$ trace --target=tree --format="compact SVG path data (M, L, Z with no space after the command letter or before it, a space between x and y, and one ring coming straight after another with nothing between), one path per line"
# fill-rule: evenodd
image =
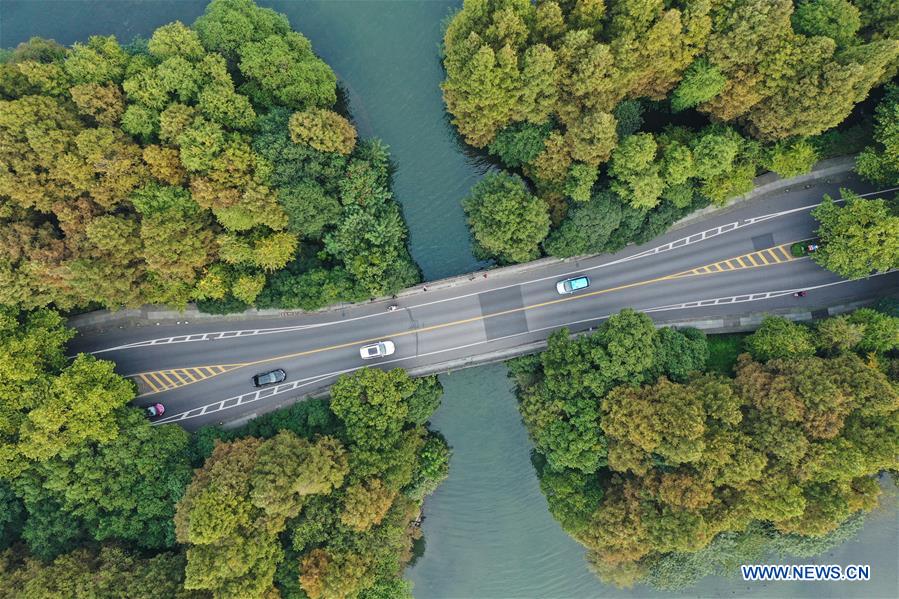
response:
M817 344L819 348L839 353L853 350L861 341L864 336L865 328L861 323L853 323L845 316L837 316L820 321L816 326Z
M848 190L840 190L845 200L844 206L837 206L829 196L811 213L819 223L817 233L821 241L819 250L812 256L819 265L843 277L851 279L867 276L875 272L884 272L899 265L899 216L892 216L884 199L864 199Z
M274 35L282 35L291 30L287 17L270 9L257 7L252 0L214 0L206 6L203 15L197 18L193 26L205 48L209 51L218 52L230 61L236 60L241 46L248 42L261 40Z
M386 441L398 434L407 418L409 407L408 400L416 390L416 383L402 369L396 369L386 372L374 369L364 369L351 376L341 377L332 388L331 410L343 421L350 439L357 442L371 441L375 442Z
M254 505L250 496L253 487L251 474L257 462L261 443L258 439L250 439L218 444L202 469L198 471L178 504L175 519L176 536L180 543L188 544L184 588L189 589L204 589L219 597L235 596L262 597L272 586L276 565L284 555L274 535L283 528L283 515L270 514Z
M712 99L724 89L727 83L727 79L716 67L712 65L703 57L693 62L686 71L683 79L674 91L671 98L671 108L676 112L695 107Z
M798 4L792 18L793 27L797 32L810 36L824 36L833 39L839 47L848 47L856 40L856 34L861 26L860 11L847 0L806 0Z
M139 547L157 549L174 546L174 529L172 523L174 507L191 475L187 452L188 435L176 426L153 428L140 410L128 410L119 416L120 434L111 442L102 444L82 443L63 459L54 459L37 465L15 482L16 491L26 497L51 498L65 517L80 521L86 532L96 540L118 539Z
M654 366L657 371L676 382L685 382L691 373L703 371L710 356L705 334L694 328L686 328L681 330L665 327L657 331L654 339L655 347Z
M546 204L528 192L520 178L504 173L491 173L484 177L463 201L463 206L469 219L477 249L486 256L494 257L504 263L522 262L537 257L539 245L547 235L549 228L549 216Z
M745 340L745 347L756 360L764 362L772 359L808 356L813 355L815 349L811 331L806 327L781 317L766 316L759 328Z
M850 324L862 327L863 331L862 336L857 345L857 349L864 352L874 352L885 353L899 347L899 318L892 316L867 308L862 308L852 313L847 319Z
M91 36L87 44L75 43L64 61L64 67L67 74L75 84L84 84L89 83L102 84L108 82L121 82L125 72L125 68L128 58L114 36Z
M613 152L608 174L612 177L611 189L634 208L648 210L657 204L664 188L664 183L659 172L659 166L656 160L657 144L651 133L638 133L625 138Z
M203 58L206 52L202 45L198 34L179 21L175 21L156 29L150 39L147 48L149 53L161 61L174 56L179 56L188 60L197 60Z
M564 190L566 195L576 202L586 202L590 200L593 186L598 177L598 168L582 163L575 163L570 167Z
M574 207L566 218L556 230L552 231L544 243L545 251L550 255L558 257L567 257L597 253L606 249L606 245L611 235L618 227L622 219L622 203L616 194L607 192L597 194L590 201Z
M328 65L314 55L309 40L298 33L290 31L279 35L273 35L260 40L242 44L238 49L240 57L239 69L248 81L241 89L258 104L264 106L278 105L301 110L319 107L332 106L336 101L336 77Z
M291 117L289 124L291 139L296 143L306 143L317 150L325 152L335 152L349 156L356 144L356 132L352 124L343 117L329 110L313 109L307 111L294 113Z
M499 131L488 147L491 154L498 156L507 167L516 168L532 162L544 149L544 143L551 129L548 124L536 125L525 122L521 122L510 125Z
M231 293L234 298L246 304L252 304L256 299L264 287L266 280L265 275L256 273L258 274L241 274L236 277L231 287ZM220 295L224 298L224 293Z
M819 158L817 150L810 142L803 140L797 140L791 143L778 143L770 148L765 166L772 171L784 178L789 178L810 172Z
M857 172L870 181L882 184L891 185L899 181L899 86L887 86L887 93L875 110L875 145L866 147L857 159L856 168Z
M340 516L341 522L355 530L362 532L381 522L386 515L394 500L396 492L388 488L378 479L368 481L348 487L344 503L344 508Z
M575 160L581 161L593 167L607 161L617 142L616 121L610 113L598 112L585 114L581 119L570 124L566 133L566 140L570 147L571 157Z
M785 320L767 320L756 335L755 346L782 353L762 364L746 353L739 357L734 378L698 373L707 351L700 331L654 330L647 316L622 311L591 336L570 339L566 330L552 335L543 354L514 360L509 369L517 381L521 415L538 451L533 460L552 514L574 538L587 547L589 564L602 580L625 586L639 582L681 588L734 562L751 561L768 551L807 556L831 546L828 539L844 539L862 514L876 505L876 474L895 459L896 444L892 421L899 408L899 392L883 372L849 351L817 358L813 346L794 343L793 338L810 340L811 333ZM857 340L860 323L872 317L867 311L855 320L839 320L833 338L848 324ZM667 379L666 370L680 375L682 383ZM698 366L686 365L688 355ZM884 320L877 330L888 330Z

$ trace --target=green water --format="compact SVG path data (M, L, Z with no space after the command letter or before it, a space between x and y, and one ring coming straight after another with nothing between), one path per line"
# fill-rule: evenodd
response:
M530 445L502 366L491 366L463 371L442 377L447 393L432 423L445 434L455 451L449 478L426 503L426 553L408 572L418 598L508 597L549 598L588 597L670 597L678 594L653 592L643 587L624 592L599 583L586 568L583 549L568 537L550 517L529 461ZM442 20L458 2L430 1L343 1L331 2L273 1L260 3L288 14L292 24L311 39L315 48L335 70L349 93L352 111L363 136L375 135L387 141L398 167L394 187L409 224L412 253L429 279L470 271L478 266L471 253L459 200L484 170L466 157L447 124L438 87L442 77L438 54ZM67 45L93 34L115 34L121 41L150 34L157 26L178 19L190 24L203 10L204 0L0 0L0 46L9 47L37 34ZM710 579L683 596L722 597L899 597L896 500L895 488L891 488L884 508L873 515L858 539L817 560L821 563L871 563L874 581L854 584L751 584L732 579Z

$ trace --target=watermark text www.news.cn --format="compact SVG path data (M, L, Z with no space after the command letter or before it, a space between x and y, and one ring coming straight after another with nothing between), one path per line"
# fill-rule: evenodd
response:
M803 564L796 565L742 565L740 570L744 581L870 581L870 565L850 565L842 566L834 564L829 565Z

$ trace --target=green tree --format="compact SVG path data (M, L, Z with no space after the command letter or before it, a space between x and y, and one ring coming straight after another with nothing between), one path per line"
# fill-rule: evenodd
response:
M178 542L188 544L184 588L206 590L219 597L235 596L261 597L271 589L276 566L284 554L273 535L283 528L283 518L269 514L252 503L250 493L253 488L251 474L257 462L261 441L250 438L245 440L219 444L197 473L178 504L175 516L175 528Z
M612 177L611 189L634 208L650 209L658 203L664 188L664 182L660 175L656 155L658 147L653 135L649 133L638 133L625 138L613 152L608 174Z
M314 55L308 39L296 32L289 32L242 44L238 49L240 57L239 70L248 80L241 90L262 106L280 105L300 110L333 105L336 101L336 77L328 65Z
M710 100L719 94L726 87L727 79L716 67L712 65L704 58L700 58L690 65L686 71L682 80L674 91L671 98L671 107L676 112L695 107Z
M353 485L347 488L343 511L339 514L341 522L355 530L362 532L381 522L393 503L396 492L388 488L379 479L373 479L359 484Z
M520 178L504 173L490 173L474 186L463 203L478 251L486 256L493 257L504 263L523 262L538 256L539 245L547 235L549 228L549 217L547 205L541 200L528 192Z
M26 497L50 497L57 503L64 516L79 520L87 533L97 540L119 539L140 547L156 549L174 546L174 530L172 522L174 506L192 475L187 453L188 435L176 426L152 427L140 410L128 410L119 416L120 434L112 441L104 444L82 443L64 458L53 459L36 466L15 482L16 491Z
M355 146L356 140L356 132L352 124L343 117L329 110L317 109L312 109L307 111L294 113L291 117L289 124L291 139L296 143L306 143L317 150L325 152L335 152L346 155L350 154Z
M703 371L709 358L709 350L705 334L694 328L687 328L679 330L668 327L658 330L654 338L655 350L654 367L658 372L677 382L685 382L691 373Z
M884 199L864 199L848 190L840 190L845 202L842 206L836 205L828 195L812 213L819 225L817 233L821 240L821 247L812 257L820 265L843 277L851 279L867 276L876 271L882 272L899 266L899 217L892 215Z
M550 233L544 244L545 251L552 256L566 257L596 253L604 250L611 235L618 227L622 219L622 203L618 196L610 192L596 194L589 202L574 207L558 228Z
M824 36L833 39L839 48L852 45L861 26L860 11L847 0L806 0L799 3L792 17L793 28L799 33L811 36Z
M899 318L892 316L867 308L862 308L852 313L848 318L849 323L863 328L862 338L857 345L857 349L864 352L874 352L885 353L899 347Z
M759 328L745 340L745 347L756 360L765 362L772 359L808 356L813 355L815 350L811 331L806 327L781 317L771 316L766 316Z
M765 165L770 170L785 178L789 178L810 172L819 157L816 148L809 142L805 140L796 140L791 143L778 143L770 148Z
M852 350L859 344L864 336L865 328L861 323L850 322L847 316L838 316L823 320L817 323L816 330L818 347L826 351L832 351L838 353Z
M538 125L525 122L521 123L514 123L499 131L488 147L490 153L498 156L507 167L516 168L532 162L544 149L544 143L551 129L548 124Z
M209 51L219 52L230 61L236 61L239 48L249 42L259 41L273 35L283 35L291 30L287 17L270 9L258 7L252 0L214 0L206 6L203 14L193 23L193 28L197 33L204 47Z
M858 157L856 167L858 173L872 182L889 185L895 184L899 179L899 86L888 86L886 95L875 110L875 145L866 147Z

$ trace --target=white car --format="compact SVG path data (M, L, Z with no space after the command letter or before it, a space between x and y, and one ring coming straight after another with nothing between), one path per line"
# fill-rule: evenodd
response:
M386 340L373 344L364 346L360 348L360 354L362 359L369 359L378 358L391 355L395 352L395 346L392 341Z
M560 281L556 285L557 293L564 295L573 293L579 290L586 289L589 285L589 278L585 276L577 277Z

